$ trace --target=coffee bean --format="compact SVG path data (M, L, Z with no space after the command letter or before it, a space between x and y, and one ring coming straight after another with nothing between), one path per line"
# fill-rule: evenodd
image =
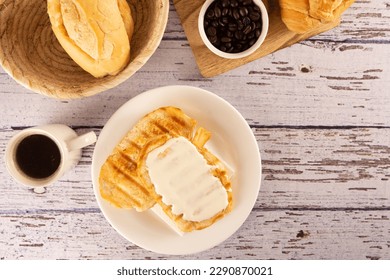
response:
M237 30L237 24L235 23L229 23L228 26L228 30L233 32Z
M234 51L234 47L232 46L230 47L228 47L226 52L231 53Z
M209 18L210 19L214 17L215 15L214 10L208 10L206 14L206 18Z
M218 47L217 48L221 46L221 42L219 38L217 36L217 40L214 44L214 46Z
M228 30L227 30L225 34L227 37L232 38L233 38L234 34L234 33Z
M240 20L237 21L237 26L238 30L242 30L244 27L244 25L242 21Z
M247 35L252 31L252 29L250 25L248 25L244 28L243 32L246 36Z
M227 8L223 8L222 11L222 16L227 16L229 12L229 9Z
M261 33L261 30L257 29L255 31L255 36L256 38L260 37Z
M256 28L256 23L254 22L252 22L251 25L252 30L255 30Z
M224 0L221 2L221 6L224 8L228 7L230 5L230 1L228 0Z
M251 12L253 13L249 14L249 18L253 21L258 21L261 17L261 15L257 12Z
M242 20L243 24L246 26L250 24L251 23L251 19L248 17L244 17Z
M212 36L208 37L211 43L214 44L217 42L217 36Z
M232 41L232 39L228 37L222 37L221 40L222 43L227 43Z
M221 18L218 22L221 27L225 27L226 24L224 23L222 19Z
M220 8L217 6L215 6L214 11L215 17L217 18L221 17L222 13Z
M240 40L243 38L244 33L242 31L238 30L234 33L234 35L235 39Z
M236 9L234 9L232 13L235 20L238 20L240 18L240 14L238 10Z
M207 28L206 33L207 35L212 36L216 36L217 32L217 29L215 27L211 26L212 27Z
M237 7L239 6L237 5L239 5L237 0L231 0L230 2L230 6L234 8Z
M242 3L245 7L246 6L252 4L252 1L254 0L243 0Z
M244 7L240 7L239 10L240 15L243 17L244 17L248 14L248 10Z
M227 17L222 17L222 21L226 26L229 22L229 18Z

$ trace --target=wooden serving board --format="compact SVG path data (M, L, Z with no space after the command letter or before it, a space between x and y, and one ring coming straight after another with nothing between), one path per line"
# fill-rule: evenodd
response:
M252 61L272 53L278 50L292 45L298 42L328 30L333 28L339 24L340 20L325 24L305 34L297 34L288 30L282 21L280 13L280 9L277 0L265 0L263 1L267 8L269 16L269 28L267 36L262 46L256 52L249 56L241 59L228 59L222 58L212 53L203 43L198 30L198 23L197 23L199 12L205 0L174 0L173 2L181 21L186 35L195 57L196 62L199 68L201 74L205 77L212 77L223 73L238 67Z

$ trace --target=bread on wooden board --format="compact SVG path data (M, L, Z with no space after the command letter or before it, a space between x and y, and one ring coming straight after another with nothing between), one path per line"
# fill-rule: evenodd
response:
M331 22L339 18L344 11L355 1L353 0L279 0L281 11L281 16L284 23L285 23L289 30L301 34L307 32L316 28L323 23Z

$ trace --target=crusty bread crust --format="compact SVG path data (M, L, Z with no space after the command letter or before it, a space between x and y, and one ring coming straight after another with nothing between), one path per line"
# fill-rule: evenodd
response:
M47 9L53 31L59 42L64 49L75 62L86 71L98 78L108 75L115 75L121 71L130 61L130 42L134 29L134 23L130 8L125 0L79 0L75 1L67 0L47 0Z
M344 11L355 1L353 0L279 0L281 11L282 20L290 30L299 33L304 33L314 29L323 23L331 22L339 18Z

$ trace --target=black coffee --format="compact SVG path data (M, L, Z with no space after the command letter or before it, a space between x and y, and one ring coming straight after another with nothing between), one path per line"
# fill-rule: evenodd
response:
M262 17L260 8L251 0L215 0L208 8L205 14L204 21L204 27L206 35L211 43L218 49L224 52L231 53L238 53L246 50L253 46L262 33Z
M46 136L37 134L38 135L32 135L25 138L20 142L16 150L16 161L19 167L27 176L38 179L42 179L48 177L54 173L58 168L60 164L61 160L61 155L59 149L57 145L53 140Z

